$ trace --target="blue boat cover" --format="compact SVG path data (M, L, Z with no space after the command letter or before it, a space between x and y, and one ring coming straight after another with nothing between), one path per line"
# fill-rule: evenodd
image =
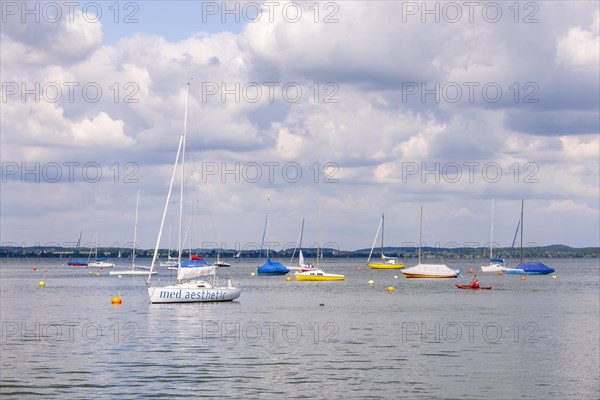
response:
M187 268L192 268L208 266L210 265L204 260L202 259L200 260L191 260L185 261L181 263L181 267L184 268L189 267Z
M274 262L267 258L266 262L258 268L258 274L267 275L285 275L290 271L286 267L279 262Z
M491 261L490 262L504 263L505 262L504 259L500 258L493 258L489 260Z
M547 274L555 272L555 270L546 266L546 265L540 262L523 262L518 264L515 268L523 270L524 275L525 274L538 275Z

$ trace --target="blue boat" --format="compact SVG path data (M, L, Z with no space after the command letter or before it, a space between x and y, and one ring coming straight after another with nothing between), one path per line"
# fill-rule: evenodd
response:
M266 254L266 262L262 265L257 268L257 274L262 276L275 275L284 275L291 271L279 262L273 262L269 257L269 250L267 245ZM263 233L260 252L259 255L259 259L262 258L262 253L264 246L266 237L268 238L269 225L270 207L270 199L268 199L267 213Z
M522 200L520 220L517 229L518 231L520 226L521 239L520 248L520 263L516 267L512 268L506 268L504 271L505 274L534 275L544 275L554 273L555 269L547 267L546 265L540 262L523 262L523 244L524 200ZM513 241L513 247L515 241L517 232L515 232L515 237Z
M259 275L284 275L291 271L279 262L274 262L269 258L267 258L266 263L259 267L257 271Z
M533 275L543 275L553 273L555 272L555 269L547 267L546 265L540 262L520 262L516 267L512 268L508 268L504 270L504 274L510 274Z

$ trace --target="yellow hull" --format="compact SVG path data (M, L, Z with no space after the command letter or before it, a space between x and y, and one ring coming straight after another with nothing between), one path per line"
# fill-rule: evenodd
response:
M296 280L299 281L341 281L345 280L345 279L344 275L332 275L328 276L320 275L307 275L295 274Z
M400 269L404 268L404 264L402 263L395 264L387 263L370 263L369 262L368 267L372 269Z

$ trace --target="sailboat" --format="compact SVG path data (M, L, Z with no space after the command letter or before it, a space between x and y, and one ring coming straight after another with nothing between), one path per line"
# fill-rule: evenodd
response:
M319 268L319 259L322 258L322 254L320 251L320 212L319 210L318 225L317 247L316 258L316 268L311 268L301 272L296 272L294 275L297 281L341 281L345 280L345 276L340 274L334 274L325 272Z
M88 267L95 268L103 269L104 268L111 268L115 266L115 264L107 260L109 259L105 257L101 258L98 258L98 248L97 233L96 231L95 240L95 244L96 246L94 252L94 261L88 261ZM92 253L90 249L90 258Z
M289 266L287 268L292 271L299 271L303 272L315 269L315 267L311 264L306 263L302 250L302 245L303 233L305 220L303 217L300 233L294 251L290 260ZM296 254L296 250L298 250L298 261L297 266L292 265Z
M88 266L88 262L87 260L75 259L71 258L67 264L69 266L81 266L86 267ZM74 255L81 243L82 231L80 231L80 235L74 250L73 253Z
M291 271L279 262L274 262L270 259L269 254L269 249L267 245L266 254L266 260L264 264L258 267L257 271L258 275L264 275L262 276L273 275L284 275ZM262 253L265 241L265 237L269 239L270 200L268 198L268 203L267 212L261 245L261 249L259 255L259 259L262 258Z
M177 257L172 257L171 254L171 225L169 225L169 237L168 248L167 261L162 261L158 264L162 267L166 267L167 270L176 270L177 268Z
M520 221L520 263L516 267L512 268L506 268L503 273L510 274L535 275L543 275L553 273L555 272L555 270L546 266L546 265L540 262L523 262L523 242L524 220L524 200L522 200L521 208Z
M139 202L139 198L140 192L138 189L137 195L136 206L136 210L134 224L134 230L132 250L132 254L131 269L127 270L119 271L110 271L108 275L117 275L121 276L125 275L130 276L134 276L147 275L149 268L144 266L136 265L135 261L136 251L137 227L138 218ZM152 274L156 274L158 272L153 270Z
M229 267L232 265L222 260L221 261L220 254L221 246L220 237L219 239L219 247L217 250L217 259L213 264L214 266L221 267Z
M492 199L492 207L491 228L490 251L489 265L485 266L481 266L481 272L496 272L505 270L507 268L504 264L504 259L500 258L493 258L493 243L494 221L494 199Z
M423 208L421 205L420 212L420 226L419 241L418 264L415 266L403 270L402 273L406 278L456 278L460 271L454 271L444 264L421 264L422 254L422 220Z
M182 233L185 173L185 152L187 129L187 120L190 82L187 83L183 132L180 139L168 193L166 200L151 266L146 280L148 293L151 303L215 302L220 301L231 301L241 296L241 290L233 284L232 280L228 278L225 286L220 286L216 273L217 267L205 265L195 260L182 262ZM181 154L181 177L180 186L178 251L177 280L175 284L163 286L151 283L151 276L156 265L162 233L179 161Z
M397 258L385 256L384 251L384 216L382 213L381 217L380 222L367 262L368 267L372 269L399 269L404 268L404 264L398 262ZM375 246L376 241L380 231L381 231L381 262L370 262Z

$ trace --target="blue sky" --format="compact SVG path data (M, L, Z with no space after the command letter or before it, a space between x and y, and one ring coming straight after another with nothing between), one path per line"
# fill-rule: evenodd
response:
M433 14L421 8L421 2L333 2L227 3L234 13L221 15L222 2L118 2L118 17L113 2L102 2L100 23L84 13L87 2L71 17L52 22L41 13L40 22L3 3L1 144L2 170L2 243L72 243L83 229L83 242L92 241L97 231L101 246L131 242L136 192L140 190L139 246L153 248L182 127L186 81L191 78L187 163L187 198L194 202L194 247L219 240L232 249L260 241L267 199L271 198L271 232L277 248L296 240L302 217L306 217L305 243L316 242L317 209L321 208L321 239L343 249L365 248L371 244L381 213L386 214L386 244L413 245L418 239L418 209L424 205L427 244L488 244L492 198L496 198L495 242L510 247L522 199L526 199L526 240L532 245L598 246L600 239L599 17L598 2L478 3L471 11L461 3L431 2ZM263 7L260 20L250 20L259 3ZM176 223L171 209L167 225Z

